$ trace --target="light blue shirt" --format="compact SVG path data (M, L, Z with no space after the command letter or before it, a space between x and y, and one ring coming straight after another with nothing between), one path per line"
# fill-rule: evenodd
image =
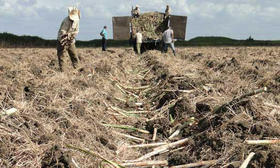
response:
M106 40L108 36L106 29L103 29L101 32L103 35Z

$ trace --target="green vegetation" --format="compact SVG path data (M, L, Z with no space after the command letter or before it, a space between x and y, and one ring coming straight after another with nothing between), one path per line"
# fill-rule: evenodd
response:
M197 37L192 39L188 41L179 41L175 44L178 46L278 46L280 45L280 41L259 40L255 40L250 36L248 39L244 40L237 40L225 37L216 37L212 36L214 37Z
M36 36L19 36L8 33L0 33L0 47L52 47L56 46L56 40L46 40Z
M0 33L0 47L11 47L9 48L16 47L43 47L45 48L56 47L57 40L46 40L36 36L18 36L13 34L7 33ZM100 47L101 45L101 40L92 40L90 41L77 41L76 43L77 47ZM112 40L108 40L108 43L110 47L124 47L129 46L128 40L118 41Z
M192 39L188 41L178 41L176 42L176 46L182 46L180 47L189 46L280 46L280 41L259 40L255 40L250 36L248 39L244 40L237 40L224 37L197 37ZM46 40L36 36L18 36L13 34L7 33L0 33L0 47L43 47L45 48L56 47L56 40ZM100 47L101 45L101 40L93 40L89 41L77 41L76 45L78 46L76 47ZM123 41L115 40L108 40L108 46L111 47L129 47L129 43L128 40L121 40Z
M77 41L76 44L77 47L101 47L102 45L102 41L98 39L99 40L83 41ZM108 46L111 47L128 47L129 45L129 44L128 40L107 40Z

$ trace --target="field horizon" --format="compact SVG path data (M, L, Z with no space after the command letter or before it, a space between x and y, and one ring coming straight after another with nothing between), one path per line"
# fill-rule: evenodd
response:
M186 41L180 40L175 42L176 46L183 47L194 46L280 46L280 40L256 40L249 36L247 39L234 39L226 37L218 36L199 36ZM22 47L20 48L29 47L38 47L47 48L56 47L57 40L53 39L44 39L40 37L36 36L24 35L20 36L10 33L4 32L0 34L0 47L5 48L13 48ZM94 40L85 41L77 40L76 45L78 47L91 47L95 48L101 46L101 39L92 39ZM118 40L108 39L108 47L129 47L129 40Z

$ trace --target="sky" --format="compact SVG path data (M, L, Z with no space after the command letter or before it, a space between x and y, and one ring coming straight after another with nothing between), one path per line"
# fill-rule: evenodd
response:
M82 40L90 40L100 38L99 33L104 25L108 25L109 38L112 38L112 16L130 16L131 6L139 5L142 12L157 11L163 12L167 4L171 5L172 14L188 16L187 33L186 40L199 36L224 36L236 39L246 39L251 35L254 39L263 40L280 40L280 0L0 0L0 32L7 32L19 35L30 35L39 36L48 39L56 39L58 30L62 20L68 15L67 7L75 5L81 10L80 31L77 39Z

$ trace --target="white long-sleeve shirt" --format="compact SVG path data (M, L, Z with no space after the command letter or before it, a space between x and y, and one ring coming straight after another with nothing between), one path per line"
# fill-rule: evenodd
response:
M173 41L173 35L174 33L172 29L170 29L166 30L163 34L163 39L164 43L172 43Z
M69 33L70 33L74 36L73 37L77 36L77 35L79 32L79 21L77 21L75 22L70 20L69 17L66 17L62 22L62 23L58 32L58 36L57 38L60 42L62 35Z

